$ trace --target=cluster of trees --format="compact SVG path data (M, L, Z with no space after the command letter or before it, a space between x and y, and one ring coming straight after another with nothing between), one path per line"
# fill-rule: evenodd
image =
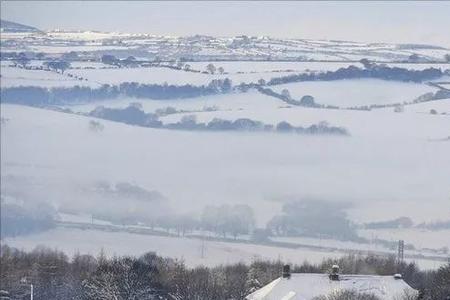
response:
M107 108L100 106L93 110L87 115L98 118L134 125L157 128L162 127L162 122L158 120L158 115L150 113L146 113L138 106L133 104L123 109L119 108Z
M406 217L400 217L395 219L386 221L374 222L364 224L365 229L386 229L405 228L411 228L414 224L412 220L410 218Z
M15 61L17 60L19 56L26 57L30 59L30 53L26 54L28 53L22 52L7 52L1 51L0 54L0 60L8 60ZM31 54L35 54L34 55L37 60L37 55L42 55L43 58L46 55L43 53L31 53ZM5 43L7 43L6 40Z
M17 65L22 66L20 67L24 68L29 64L31 60L30 59L25 53L21 52L14 58L14 63Z
M423 228L433 230L439 230L450 229L450 220L446 220L444 221L438 221L426 223L422 223L417 225L418 228Z
M134 82L126 82L119 85L104 85L98 88L94 88L83 86L49 88L28 86L24 86L5 88L1 89L1 102L39 106L40 105L50 105L67 104L79 102L86 102L90 100L100 100L116 98L122 96L129 97L153 99L170 99L189 98L230 92L232 88L231 80L227 78L212 80L209 85L195 86L188 84L182 86L162 84L141 84Z
M379 65L372 63L367 60L361 60L365 68L360 68L353 65L345 68L340 68L335 71L331 71L312 73L307 73L295 74L281 77L273 78L267 82L267 85L275 85L295 82L308 81L323 81L349 79L360 78L375 78L379 79L412 82L421 82L427 80L435 79L444 76L442 70L434 68L429 68L421 70L410 70L405 68L391 67L384 65Z
M161 113L167 113L167 110L156 113L145 113L138 102L125 108L106 108L101 105L87 115L99 118L134 125L156 128L161 128L183 130L223 131L261 131L286 133L309 134L349 135L345 128L332 126L325 122L322 122L305 127L300 126L296 127L285 121L280 122L275 126L246 118L242 118L232 121L215 118L207 123L198 123L195 115L186 115L182 117L180 121L175 123L163 124L158 118ZM173 110L169 109L169 113Z
M216 118L207 123L197 123L195 115L186 115L178 122L164 125L165 128L173 129L190 130L226 131L259 131L287 133L308 134L347 135L349 134L347 130L341 127L331 126L326 122L322 122L305 127L299 126L294 126L285 121L280 122L275 126L246 118L237 119L233 121Z
M167 64L161 64L161 60L157 57L150 65L162 67L167 67L173 69L180 70L197 72L201 72L207 74L214 74L218 73L222 75L226 73L223 67L216 67L214 64L210 63L205 67L205 71L198 71L192 70L191 65L184 62L183 59L173 60L168 61ZM133 67L141 65L149 65L146 63L138 62L134 56L130 56L124 59L117 58L116 56L110 54L106 54L101 56L101 61L105 64L111 65L119 67Z
M170 129L191 130L197 130L220 131L261 131L268 128L262 122L256 121L249 119L244 118L231 121L215 118L207 123L198 123L195 115L184 115L179 122L175 123L167 124L166 127Z
M446 62L450 62L450 54L445 54L444 57L444 59Z
M328 201L310 200L304 200L302 201L294 201L284 204L282 210L282 214L274 216L268 223L267 227L273 235L288 236L307 236L338 239L345 240L360 241L361 239L356 232L356 226L349 221L344 210L345 206L341 204Z
M2 199L0 206L1 210L1 224L0 229L2 237L15 236L29 234L47 230L55 227L55 217L56 213L53 207L49 206L48 204L42 203L28 207L14 203L8 203Z
M349 132L345 128L341 127L331 126L326 122L322 121L317 124L310 125L309 127L304 127L300 126L296 127L285 121L282 121L276 125L276 131L279 132L291 133L306 134L310 134L314 135L318 134L327 135L349 135Z
M436 91L433 95L430 100L437 100L450 98L450 90L446 89L441 89L437 91Z
M48 58L47 55L49 53L39 52L1 52L1 57L0 55L1 60L11 60L15 61L19 58L21 57L25 57L30 60L32 59L35 60L43 60ZM75 51L69 51L71 52L64 53L58 58L65 61L77 61L82 60L81 53L79 53Z
M172 210L169 206L167 198L156 190L149 190L137 185L126 182L118 182L114 184L105 181L101 181L87 187L85 192L79 195L80 201L74 202L68 202L59 206L59 211L72 214L83 214L92 215L93 218L109 221L115 224L122 225L135 225L145 223L151 224L151 221L155 220L158 216L170 214ZM83 199L89 199L88 201Z
M44 62L43 65L45 67L49 70L59 71L63 72L71 66L69 60L73 60L73 55L77 55L74 51L67 53L62 56L61 60L53 60ZM30 64L31 60L30 56L23 52L21 52L11 58L13 59L16 66L19 66L23 68L29 68L28 65ZM31 57L37 59L43 59L45 54L37 54ZM39 68L42 69L42 67Z
M167 230L168 233L173 232L180 236L197 231L213 233L217 236L225 239L231 236L235 239L240 235L246 235L251 233L255 225L255 221L253 209L247 205L236 204L236 205L206 206L199 217L189 214L178 214L164 215L148 221L153 229L157 227Z
M281 93L278 93L269 88L263 88L259 86L258 85L257 89L260 93L277 98L291 105L301 106L308 107L322 108L326 106L324 106L316 103L315 104L314 97L310 95L306 95L301 98L300 100L296 100L291 97L289 90L285 89L283 89ZM333 108L331 107L325 107L328 108Z
M60 61L50 61L44 62L44 64L43 65L49 69L57 72L59 71L63 74L65 70L69 68L70 67L70 63L67 61L62 60Z
M242 263L209 268L201 266L193 268L187 268L183 262L161 257L151 252L138 257L129 256L108 258L101 253L98 257L76 254L70 259L62 252L45 248L37 248L29 253L2 245L0 258L2 269L0 276L0 289L5 299L23 299L30 296L30 283L34 288L34 299L58 299L62 300L69 299L89 300L98 299L110 300L141 299L178 300L190 299L205 300L243 300L247 295L277 278L281 275L283 263L279 261L256 261L248 265ZM292 271L296 273L327 273L332 264L340 264L343 273L366 274L390 275L401 272L405 281L413 287L420 290L422 299L427 300L443 300L450 294L450 263L435 271L424 272L419 270L414 263L397 263L394 257L356 256L349 256L338 259L325 260L319 264L304 263L292 266ZM372 298L349 298L353 299L374 299Z
M137 60L134 56L128 56L128 57L124 59L120 59L116 57L113 55L106 54L101 57L101 59L102 63L110 65L118 66L119 67L123 67L138 66L139 64Z
M224 74L225 72L224 68L222 67L218 67L218 68L213 64L211 63L207 65L206 68L207 73L213 74L217 73L216 72L220 74Z
M255 220L252 208L247 205L223 205L221 206L207 206L203 211L201 219L202 228L209 231L214 232L218 235L220 235L225 239L229 233L236 239L238 235L249 234L255 225Z

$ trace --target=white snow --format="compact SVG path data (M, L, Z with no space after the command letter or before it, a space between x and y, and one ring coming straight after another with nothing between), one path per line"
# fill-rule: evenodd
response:
M111 225L112 223L108 221L100 220L92 217L92 215L86 214L75 214L61 213L62 212L58 213L58 221L69 223L81 223L85 224L106 225Z
M360 236L368 238L378 238L387 240L392 241L404 240L414 245L419 249L428 248L435 249L439 249L445 247L450 248L450 230L439 230L433 231L425 229L413 228L406 229L379 229L375 230L371 229L359 230L358 233Z
M396 67L409 69L416 70L422 70L430 68L442 69L440 70L444 71L450 69L450 63L400 63L388 63L387 65L391 67Z
M323 238L323 239L307 237L271 237L271 240L275 241L295 244L310 245L321 247L331 247L344 250L349 250L349 249L353 250L368 251L386 251L389 250L379 245L366 243L359 243L348 241L341 241L330 239Z
M162 117L164 123L176 122L186 114L195 114L200 122L207 122L215 118L227 119L248 118L275 125L283 120L297 126L308 126L323 121L348 129L351 137L332 137L266 133L250 133L186 132L141 128L100 120L105 129L99 133L89 130L90 118L27 107L2 104L1 164L2 176L15 176L42 185L36 198L45 199L59 208L68 202L81 209L81 202L95 202L97 199L81 199L77 189L102 180L109 182L131 182L147 189L161 192L176 212L198 212L207 204L246 203L254 208L259 226L278 213L285 199L308 197L353 203L353 207L348 211L351 219L360 222L408 216L417 222L448 218L450 209L448 198L448 179L450 175L450 142L443 140L450 136L450 100L446 99L405 106L405 113L394 113L392 108L362 111L315 109L290 106L280 100L251 91L247 93L211 96L192 99L157 101L133 99L120 99L69 107L75 111L86 112L101 104L110 107L125 107L131 102L141 102L146 113L170 106L186 112ZM96 87L103 83L118 84L125 82L183 84L202 85L219 78L230 78L234 85L293 74L297 72L334 70L359 63L346 61L367 58L379 61L403 60L415 52L440 61L448 50L402 50L391 44L374 44L310 40L254 38L245 46L229 47L234 38L188 37L182 38L95 32L48 32L44 34L16 34L2 33L2 51L43 51L51 55L71 51L137 50L167 58L180 57L190 52L196 59L298 58L338 60L342 62L213 61L215 67L221 67L230 74L214 75L181 71L161 67L141 68L111 68L97 62L74 62L65 75L39 70L28 70L11 67L9 62L1 61L1 88L18 86L69 87L79 85ZM229 243L206 242L206 258L200 258L201 242L194 239L145 236L127 233L58 228L44 233L2 240L14 246L29 249L39 244L56 247L71 253L76 250L97 254L102 247L110 254L140 254L146 251L156 251L161 255L185 259L189 265L214 265L241 261L249 262L257 257L272 259L280 258L300 263L305 259L315 263L326 257L336 257L343 254ZM395 103L412 100L425 93L437 90L425 84L402 83L368 79L325 82L307 82L273 86L276 91L288 88L295 99L310 93L319 104L345 106ZM402 239L420 248L448 247L448 231L405 230L387 231L359 231L366 236L394 240ZM279 238L280 241L302 242L345 249L374 250L368 246L345 242L299 238ZM61 221L109 225L106 221L93 219L83 211L78 214L60 214ZM433 67L450 70L449 64L389 64L414 69ZM419 264L427 268L436 268L440 262L421 260ZM204 70L208 62L189 62L194 70ZM27 184L19 186L25 196L34 190ZM73 74L89 79L81 82L66 75ZM204 112L204 107L214 107L216 111ZM430 109L435 109L439 114L431 116ZM20 201L33 201L34 197Z
M280 93L283 89L287 89L293 98L298 100L305 95L310 95L314 97L316 103L328 105L334 105L343 108L347 107L377 104L401 103L405 101L411 101L428 92L435 92L437 89L425 84L421 84L381 80L375 79L353 79L346 80L307 82L290 83L271 87L274 90Z
M449 204L447 190L450 166L450 144L445 141L436 141L428 139L447 137L450 120L444 115L380 113L376 112L336 111L298 108L256 111L225 111L210 113L196 113L201 121L217 117L229 118L248 117L269 123L284 120L303 126L325 120L332 124L348 127L352 137L314 137L289 134L194 132L149 129L100 120L106 129L99 133L89 132L89 118L27 107L1 104L2 117L8 120L2 127L2 173L41 179L47 181L50 189L68 201L75 195L65 190L66 186L105 180L112 182L132 182L151 190L156 189L168 198L173 206L182 211L199 211L205 204L222 203L247 203L255 209L258 222L264 223L278 212L284 198L290 195L351 202L355 205L350 212L352 219L361 222L399 217L399 213L409 216L417 222L448 218ZM59 196L51 198L58 203ZM64 153L57 156L52 153Z
M340 68L345 68L351 65L360 66L362 65L360 63L350 62L284 62L280 61L276 62L268 61L261 61L257 62L253 61L222 61L218 62L189 62L193 69L196 70L205 71L208 64L212 63L217 68L222 67L224 71L230 74L241 72L250 73L254 72L257 73L265 73L269 72L272 73L272 77L279 77L279 71L291 71L295 73L300 73L308 71L334 71Z
M327 41L296 39L278 39L267 37L261 38L249 37L247 41L237 37L205 37L199 36L183 37L155 36L143 34L132 34L84 31L54 31L50 32L26 34L2 33L2 40L17 42L17 45L2 46L2 51L35 50L51 53L60 53L73 50L78 51L116 50L127 51L139 46L138 50L163 57L180 57L191 56L197 59L213 59L270 60L328 60L345 62L350 60L357 61L364 58L382 62L391 61L405 61L414 53L419 54L421 58L430 61L444 61L444 55L449 53L449 49L403 49L394 44L376 44L340 41Z
M290 279L282 278L278 278L261 289L249 295L246 299L251 300L277 300L282 299L305 300L310 300L318 296L324 296L341 291L349 290L361 293L373 294L382 300L396 300L403 296L407 292L416 294L418 292L413 289L401 279L396 279L392 276L356 275L340 275L340 281L333 281L329 279L327 274L293 273Z
M207 108L218 110L231 111L237 111L241 110L252 111L257 111L261 109L276 109L287 104L277 99L260 93L256 91L250 91L247 93L238 93L219 95L206 96L194 98L170 100L156 100L129 98L95 102L84 104L66 106L76 112L89 112L99 106L104 106L110 108L124 108L130 105L130 103L140 103L144 112L154 112L158 109L173 107L180 111L185 111L190 112L201 111Z
M193 85L206 85L215 79L223 79L227 78L231 79L233 84L256 82L260 79L270 80L272 77L285 76L292 73L288 72L272 73L257 73L235 74L214 74L216 75L194 72L190 72L162 67L140 67L138 68L97 69L70 70L70 73L89 79L89 80L105 84L118 84L124 82L135 82L147 84L162 84L166 83L176 85L192 84Z
M314 250L284 248L250 244L209 241L190 238L155 236L122 232L112 232L84 229L57 228L41 233L25 236L3 238L2 243L19 249L30 250L41 245L60 250L70 255L77 253L90 254L96 256L102 251L108 256L121 255L134 255L138 256L150 251L155 252L159 255L183 260L190 267L201 265L212 266L242 262L247 263L257 260L280 260L286 263L295 264L301 264L305 261L312 263L320 263L323 259L336 258L347 255L343 252L325 252ZM415 261L421 269L435 269L440 267L443 262L420 259Z
M129 50L137 47L115 46L93 45L69 45L65 46L49 45L38 45L40 46L34 46L30 47L31 51L48 53L49 54L58 54L67 53L73 51L77 52L94 51L120 50Z
M201 112L195 113L199 122L208 122L215 118L219 118L229 120L234 120L240 118L248 118L275 125L282 121L286 121L296 126L309 126L320 122L325 121L334 126L340 126L346 128L353 137L385 139L385 140L409 138L423 140L443 138L449 136L450 121L450 117L443 115L394 113L392 108L388 110L357 111L351 110L317 109L292 106L291 107L282 106L276 109L270 108L263 108L256 110L244 110ZM168 123L178 122L184 114L174 114L162 118L163 122Z
M1 84L1 88L15 87L20 86L35 86L48 88L55 87L63 87L84 86L90 86L94 87L99 85L89 81L83 81L74 79L62 74L51 71L39 70L31 70L15 67L2 66L1 71L1 76L0 80Z
M436 114L445 114L449 115L450 113L450 98L448 99L443 99L413 104L404 106L403 109L403 113L409 113L430 114L430 110L434 110L438 113ZM395 109L391 107L387 108L383 108L379 110L387 111L391 111L391 112Z
M294 263L302 263L305 259L312 263L319 263L325 258L334 258L344 255L337 253L330 253L310 250L281 248L249 244L204 241L204 257L201 256L202 241L198 239L175 237L168 237L144 235L120 232L107 232L91 230L57 228L45 232L28 236L23 236L2 239L2 243L21 249L30 250L39 245L43 245L63 251L71 255L77 252L98 255L102 248L108 256L119 255L141 255L152 250L162 257L170 257L184 260L188 266L195 266L199 265L214 266L241 262L248 263L258 259L276 260L280 259Z

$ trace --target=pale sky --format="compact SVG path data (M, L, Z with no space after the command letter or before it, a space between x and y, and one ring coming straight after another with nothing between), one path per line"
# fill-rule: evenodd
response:
M92 30L149 33L159 35L181 36L199 34L219 36L232 36L241 34L280 37L323 39L333 39L376 42L425 43L450 47L450 1L403 1L395 2L389 1L359 2L355 1L343 2L326 1L316 2L286 2L282 1L262 2L224 1L194 2L182 1L149 2L139 1L132 2L112 1L1 1L1 18L8 20L35 26L41 29L88 29Z

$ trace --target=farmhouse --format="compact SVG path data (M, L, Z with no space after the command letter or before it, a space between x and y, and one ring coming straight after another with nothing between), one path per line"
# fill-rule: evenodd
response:
M325 296L342 291L351 291L374 295L383 300L395 300L400 299L406 295L414 296L419 293L404 282L399 274L392 276L356 275L341 275L337 266L333 266L333 270L330 274L296 273L291 274L287 265L283 271L283 276L275 280L258 290L247 296L246 300L310 300L319 296Z

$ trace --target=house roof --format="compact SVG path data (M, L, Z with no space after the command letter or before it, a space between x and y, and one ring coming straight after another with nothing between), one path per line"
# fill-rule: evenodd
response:
M334 281L330 280L328 274L313 274L309 273L299 274L293 273L290 279L284 278L278 278L260 289L247 296L246 300L309 300L315 297L345 290L352 290L359 293L365 293L372 294L378 297L382 300L394 300L401 296L406 292L411 293L418 293L401 279L396 279L392 276L351 275L340 275L340 281Z

